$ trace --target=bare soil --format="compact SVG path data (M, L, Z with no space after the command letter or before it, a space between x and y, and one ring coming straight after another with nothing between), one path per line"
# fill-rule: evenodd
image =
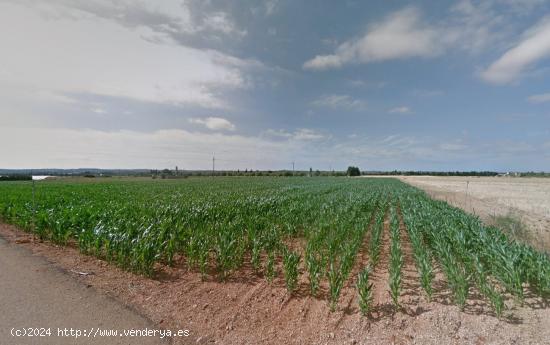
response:
M478 216L487 224L493 225L496 217L511 215L518 218L528 229L530 233L525 238L526 242L541 250L550 251L550 178L491 177L451 177L429 176L399 176L400 180L422 189L435 199L444 200L453 205Z
M402 292L400 302L402 309L396 310L392 305L388 290L388 276L389 234L386 222L384 233L381 260L374 274L375 296L373 311L368 317L361 317L353 284L347 284L342 293L337 311L330 313L324 285L318 297L310 297L306 270L302 265L298 291L291 295L287 293L280 269L278 277L270 284L260 275L256 275L249 264L222 283L212 275L202 282L200 273L188 270L184 260L180 259L174 267L156 266L157 275L152 279L124 271L102 260L81 254L73 247L62 247L39 241L35 237L8 225L0 224L0 235L9 242L16 243L47 259L52 265L63 269L81 283L116 299L138 311L153 321L157 327L171 329L190 329L191 337L179 340L186 344L437 344L550 344L550 310L545 301L528 295L523 307L508 300L509 309L501 319L496 318L487 303L472 290L466 308L462 312L453 304L442 274L437 271L432 302L428 303L420 287L406 231L402 226L405 261ZM369 260L364 247L359 256L364 265ZM84 276L71 272L89 272L94 274ZM58 287L45 285L43 289L55 289Z

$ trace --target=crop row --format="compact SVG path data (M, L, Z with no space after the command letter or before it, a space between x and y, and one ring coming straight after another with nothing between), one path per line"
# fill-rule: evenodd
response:
M342 291L348 282L355 281L360 308L365 315L372 308L373 272L380 269L384 238L388 238L388 287L393 303L398 307L402 288L403 250L404 241L409 240L421 285L428 300L432 297L436 269L442 272L457 305L463 308L472 288L476 288L490 303L498 315L503 311L505 292L522 301L526 287L543 297L550 292L550 262L547 256L527 246L510 240L500 230L483 225L478 219L442 202L433 200L419 190L392 179L302 178L199 178L173 181L132 181L120 180L97 182L46 181L38 183L34 201L30 182L8 182L0 184L0 217L45 239L61 244L75 244L85 253L105 259L126 269L153 276L158 265L172 265L181 261L204 276L215 273L222 281L249 262L256 273L271 282L281 273L287 288L292 294L300 285L300 277L304 274L311 296L318 296L323 289L332 310L336 308ZM365 263L358 257L368 257Z

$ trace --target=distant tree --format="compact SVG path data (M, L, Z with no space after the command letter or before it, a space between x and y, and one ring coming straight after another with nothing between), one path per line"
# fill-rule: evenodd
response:
M350 166L349 166L347 170L347 175L350 176L360 176L361 174L361 173L358 167Z
M0 181L19 181L32 180L32 176L30 175L10 175L8 176L0 176Z

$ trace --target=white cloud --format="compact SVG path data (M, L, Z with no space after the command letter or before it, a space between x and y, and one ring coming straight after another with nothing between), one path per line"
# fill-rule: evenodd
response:
M269 16L273 14L277 11L279 0L269 0L265 1L265 12L266 16Z
M494 9L495 1L489 1L473 2L470 0L460 0L451 7L450 13L450 17L446 19L447 23L443 24L440 29L448 45L476 54L482 51L493 48L493 45L507 40L505 39L509 33L510 25L506 25L506 21L501 12Z
M312 105L318 107L322 107L334 109L355 110L360 110L365 109L367 104L364 100L355 99L348 95L324 95L310 103Z
M340 68L344 65L366 63L408 58L429 58L437 56L449 50L461 50L474 54L497 49L508 45L519 21L518 17L531 13L538 7L544 4L544 0L490 0L484 1L458 0L441 20L429 22L423 18L419 10L414 7L406 7L391 14L381 21L369 27L365 34L348 40L338 46L332 54L318 55L304 63L303 68L313 70L324 70L334 68Z
M366 85L367 83L363 80L357 79L353 79L348 81L351 86L356 87L361 87Z
M221 169L260 168L286 167L290 157L286 156L292 149L287 142L276 142L254 137L213 133L190 132L183 130L160 130L148 133L124 130L120 131L79 130L55 128L10 128L0 127L0 155L2 159L3 168L10 167L28 168L39 167L56 167L63 168L88 167L111 168L115 167L132 168L160 168L178 166L185 169L207 169L211 167L212 152L216 152L216 166Z
M292 133L282 129L274 130L276 129L268 129L262 133L262 136L266 137L277 138L290 138L292 137Z
M128 98L140 101L181 105L190 105L208 108L226 108L231 107L220 93L225 89L242 88L248 86L243 70L246 61L242 61L240 66L226 64L222 61L240 60L211 50L201 50L174 44L159 44L145 40L141 37L152 32L147 27L129 28L109 19L94 17L69 18L65 16L57 17L45 17L35 8L3 2L0 6L0 41L4 52L2 62L6 72L0 80L5 85L22 85L54 94L84 93ZM41 6L48 8L48 4Z
M411 95L413 95L415 97L425 97L427 98L432 97L441 96L445 94L445 92L441 90L437 90L433 89L434 90L422 89L416 89L411 91Z
M389 110L388 112L390 113L407 114L411 113L412 112L410 108L406 106L399 106L401 107L396 107Z
M36 100L48 102L50 102L68 104L74 104L78 101L66 95L61 94L46 90L39 90L35 92Z
M77 19L96 17L115 21L128 28L146 28L157 35L148 34L147 36L153 40L164 40L169 38L177 42L193 37L199 37L204 40L218 40L220 35L224 35L226 39L241 38L246 35L246 31L238 28L228 13L221 11L194 10L190 2L179 0L146 1L142 0L50 0L46 6L35 0L21 0L16 2L25 3L40 8L42 12L53 18L66 17Z
M216 167L220 169L289 169L289 162L296 161L296 169L328 169L329 165L337 169L343 169L352 163L368 170L419 169L486 169L496 164L508 168L519 168L530 161L540 161L543 167L546 161L539 159L548 153L549 142L531 145L514 142L496 142L468 146L459 140L440 141L426 137L417 138L397 134L380 138L355 137L341 140L336 143L326 134L310 129L299 129L292 132L274 131L283 134L277 141L267 135L253 136L234 135L220 132L195 132L175 129L146 132L124 130L116 131L81 130L57 128L22 128L1 126L0 131L0 153L3 168L26 168L47 167L67 168L84 167L113 168L161 168L177 166L184 169L211 169L212 152L216 152ZM522 155L518 162L518 151Z
M367 81L360 79L351 79L346 82L351 86L354 87L367 87L371 88L380 89L386 87L388 84L388 82L382 81L377 81L379 82L373 81Z
M292 138L296 140L309 141L313 141L325 139L328 137L326 135L322 133L312 129L300 129L293 133Z
M223 130L234 131L236 128L236 126L225 118L215 117L209 117L205 118L194 118L190 119L190 123L198 124L202 125L209 129L214 130Z
M438 146L440 146L441 150L448 151L459 151L463 150L467 148L467 145L457 142L450 142L448 143L442 143Z
M96 107L98 108L92 108L91 111L97 114L102 115L107 113L108 112L104 109L100 107Z
M236 26L234 22L230 19L227 13L223 12L216 12L208 15L204 19L204 28L211 30L215 32L219 32L229 36L231 35L243 37L247 34L246 30L239 30Z
M541 103L550 102L550 93L544 93L546 94L541 94L533 95L528 97L529 102L536 103Z
M508 6L516 13L522 15L527 14L539 6L544 5L547 0L497 0L498 3L504 4Z
M110 168L161 168L177 166L184 169L210 169L212 152L216 152L216 167L220 169L278 169L288 168L288 163L295 157L302 157L301 163L316 167L316 162L311 159L306 161L306 156L310 154L316 157L318 152L322 156L321 140L328 136L311 129L299 129L293 132L291 137L284 140L274 140L266 136L247 136L216 132L197 132L175 129L146 132L125 130L115 131L83 130L59 128L36 128L0 127L0 155L2 159L2 168L25 168L48 167L64 168L87 167Z
M262 137L268 138L281 139L295 141L315 141L326 140L332 137L328 134L324 133L314 129L301 128L291 132L281 129L277 130L273 129L269 129L263 132L262 133Z
M382 138L381 143L386 144L384 143L388 143L394 141L394 140L399 138L400 136L396 134L391 134L393 135L386 136L383 140Z
M496 84L506 84L514 81L521 77L523 73L541 60L550 57L550 17L547 17L525 32L520 42L506 52L497 60L481 73L481 76L485 81Z
M340 45L333 54L325 55L319 55L304 63L304 69L321 70L341 67L346 64L353 63L364 63L414 57L432 57L441 53L443 49L439 31L435 28L422 23L420 12L412 7L407 7L390 15L383 21L371 27L364 36L347 41Z

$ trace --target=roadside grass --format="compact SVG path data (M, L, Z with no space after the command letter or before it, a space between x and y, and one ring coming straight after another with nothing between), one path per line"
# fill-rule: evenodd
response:
M525 243L530 243L534 240L533 235L527 225L523 221L521 216L515 212L509 211L506 215L501 215L491 216L491 220L492 224L500 229L513 239Z

